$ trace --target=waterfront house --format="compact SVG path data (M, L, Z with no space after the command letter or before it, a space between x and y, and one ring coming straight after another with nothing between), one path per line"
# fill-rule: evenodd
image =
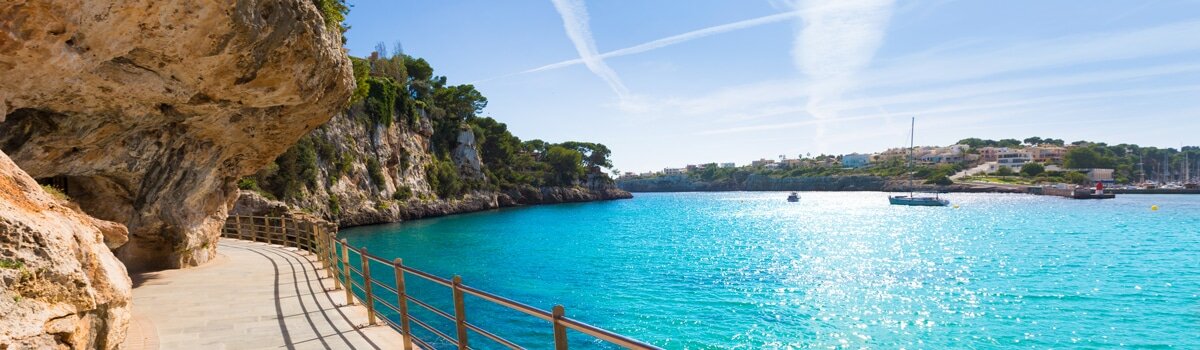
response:
M725 163L720 163L720 168L734 168L736 167L735 163L731 162L723 162Z
M842 155L842 163L844 167L859 168L867 166L870 162L871 156L866 154L854 153Z
M664 168L663 173L667 175L681 175L686 173L688 169L684 168Z
M1018 170L1025 164L1033 161L1033 159L1029 152L1014 150L1007 150L1009 151L999 153L995 156L997 157L996 161L999 166L1005 166L1013 169L1014 170Z

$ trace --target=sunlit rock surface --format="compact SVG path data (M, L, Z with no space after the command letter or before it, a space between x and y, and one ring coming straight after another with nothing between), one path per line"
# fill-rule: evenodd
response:
M0 148L33 177L65 179L68 194L90 215L128 225L130 238L117 254L133 270L187 267L203 263L213 256L220 226L237 195L234 181L265 166L302 136L343 108L354 85L339 30L327 26L311 0L261 0L115 1L19 0L0 3L0 118Z
M0 152L0 349L115 349L123 341L130 316L131 282L122 263L112 254L105 240L119 244L126 232L122 225L95 219L75 210L45 192L33 179L23 172L4 154Z

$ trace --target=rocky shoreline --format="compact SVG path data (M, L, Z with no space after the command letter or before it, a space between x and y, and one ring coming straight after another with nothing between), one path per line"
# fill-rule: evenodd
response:
M397 222L512 207L625 199L633 198L632 193L612 187L596 189L589 189L581 187L549 187L537 188L529 187L524 189L499 193L480 191L472 192L458 199L423 201L414 199L392 208L360 211L340 215L335 225L341 228ZM300 217L310 220L321 220L303 210L279 201L269 199L255 192L242 190L229 215L262 215Z

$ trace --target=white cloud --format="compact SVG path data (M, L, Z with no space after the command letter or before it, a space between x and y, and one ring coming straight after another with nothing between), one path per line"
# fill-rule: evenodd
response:
M1048 116L1053 115L1046 110L1056 110L1045 106L1084 101L1105 100L1116 98L1128 99L1141 96L1158 96L1172 94L1200 92L1200 85L1186 85L1128 89L1094 92L1052 95L1033 98L1012 98L1000 97L984 101L967 101L955 104L937 104L936 106L917 109L908 109L878 113L852 115L844 116L835 120L817 118L791 122L763 124L750 126L706 130L696 133L696 135L714 135L797 128L808 126L819 126L829 123L881 119L900 116L944 116L956 118L968 117L973 118L971 122L975 124L979 122L976 111L1010 111L1017 108L1023 113L1036 113ZM788 112L800 112L805 110L806 106L792 106Z
M603 53L599 57L605 59L639 53L677 44L722 33L744 29L772 23L781 22L798 17L800 13L796 11L781 13L720 25L705 28L659 39L637 45ZM520 72L515 74L532 73L566 67L585 62L581 59L573 59L554 63Z
M818 119L837 118L837 113L828 106L837 103L843 94L856 87L859 73L870 64L878 48L882 45L886 27L891 17L893 6L892 0L842 0L830 2L805 1L797 7L801 14L802 22L798 27L792 53L795 65L810 79L807 89L806 111ZM824 130L822 124L818 124L817 141L820 146Z
M629 91L612 68L607 65L599 55L589 25L589 17L585 6L582 0L552 0L557 11L561 16L566 34L576 48L581 60L589 70L605 81L621 100L625 100L629 95Z

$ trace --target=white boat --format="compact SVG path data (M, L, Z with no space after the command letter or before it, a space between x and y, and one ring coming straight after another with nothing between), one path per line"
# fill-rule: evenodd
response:
M938 198L936 192L933 197L925 196L917 196L913 191L914 186L912 177L913 149L915 141L915 116L911 122L910 137L909 160L908 170L909 174L909 185L910 193L906 196L901 195L897 196L888 196L890 205L925 206L947 206L950 202L947 200Z

